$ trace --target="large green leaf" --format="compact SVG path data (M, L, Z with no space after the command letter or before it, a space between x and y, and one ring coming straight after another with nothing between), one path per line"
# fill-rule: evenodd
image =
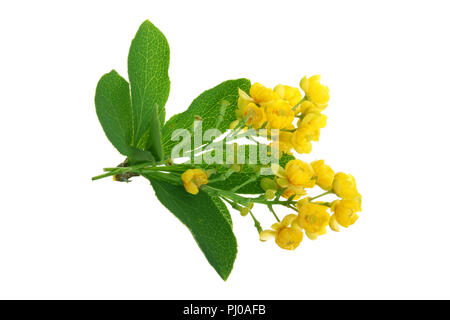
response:
M128 82L124 79L114 70L102 76L97 85L95 97L96 113L106 135L111 142L122 155L127 155L132 139L133 132L132 125L132 111L130 97L129 86Z
M213 194L209 194L209 195L211 199L215 204L218 209L223 215L231 226L233 225L232 219L230 213L228 209L222 200L217 196Z
M176 115L169 119L163 128L163 136L162 141L164 152L167 158L171 155L171 151L174 146L180 142L171 140L171 136L174 130L182 128L192 130L196 115L202 118L202 136L207 129L216 128L222 132L228 129L231 122L236 120L235 111L237 107L238 93L238 88L248 92L251 85L250 80L242 78L243 79L229 80L224 82L215 87L204 92L194 100L186 111Z
M223 279L226 280L231 272L237 252L237 243L230 224L223 213L226 208L223 204L218 206L217 199L213 200L207 193L201 191L196 195L192 195L186 192L182 186L176 186L167 182L154 179L147 177L151 182L157 197L164 206L168 209L184 224L188 227L197 243L209 262Z
M168 43L165 37L148 19L140 27L135 37L132 41L128 57L128 72L131 89L131 96L133 111L133 138L132 145L141 149L148 145L147 139L152 136L149 130L153 124L153 117L157 113L160 125L164 124L165 112L164 107L169 95L170 87L170 82L168 74L170 52ZM154 145L154 141L150 144Z

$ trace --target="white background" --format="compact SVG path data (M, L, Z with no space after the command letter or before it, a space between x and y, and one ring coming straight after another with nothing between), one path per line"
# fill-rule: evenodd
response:
M1 90L0 165L0 298L222 298L226 299L401 298L450 298L450 261L449 158L448 149L450 105L449 90L450 59L448 1L223 1L142 1L4 2L0 5L0 86ZM321 74L331 93L330 105L326 111L329 121L312 153L301 158L306 160L325 159L335 170L353 173L363 196L363 211L355 225L339 233L329 233L313 242L306 238L296 251L283 251L272 242L260 243L250 217L243 218L232 212L239 250L234 269L228 281L224 283L207 262L186 228L157 201L149 184L139 177L129 184L114 183L109 179L91 182L91 176L101 173L103 167L116 165L123 160L105 137L95 114L94 93L99 77L113 68L126 77L126 59L130 43L139 25L148 18L167 36L171 49L171 94L166 106L168 117L184 110L199 93L225 80L243 77L272 86L281 83L296 86L303 75ZM255 212L267 228L271 222L270 214L262 208Z

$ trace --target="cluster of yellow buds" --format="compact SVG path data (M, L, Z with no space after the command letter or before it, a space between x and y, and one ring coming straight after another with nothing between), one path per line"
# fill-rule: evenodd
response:
M279 223L275 223L270 230L263 230L260 234L260 240L264 241L274 237L276 242L281 248L290 250L294 249L302 242L304 232L308 238L315 240L319 236L325 234L328 226L335 231L339 231L339 226L348 227L353 224L358 218L357 212L361 211L361 196L357 189L355 180L352 175L340 172L336 173L322 160L315 161L310 164L297 159L288 162L284 168L277 165L271 165L275 178L271 184L267 178L260 184L264 188L280 188L283 192L283 196L294 200L306 194L305 188L311 188L317 185L327 192L322 195L333 194L341 198L332 202L312 201L316 198L304 197L295 203L298 213L288 215Z
M293 148L297 153L307 153L311 152L312 146L311 141L319 141L320 129L326 126L327 117L321 113L327 107L329 99L329 89L320 83L320 76L316 75L309 78L303 77L300 82L300 86L304 93L303 99L302 94L299 88L279 84L274 89L268 88L258 83L254 83L250 89L250 95L239 89L238 109L236 111L237 120L231 124L230 128L235 128L240 121L244 121L246 126L250 126L254 129L267 128L270 132L270 129L278 129L281 131L278 138L278 143L274 143L270 146L279 149L280 152L291 154ZM294 124L297 117L296 127Z

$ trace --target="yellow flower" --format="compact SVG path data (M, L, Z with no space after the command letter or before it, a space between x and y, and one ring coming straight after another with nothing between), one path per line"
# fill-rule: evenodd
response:
M290 183L299 186L310 188L314 187L315 183L313 177L314 175L314 171L310 164L300 160L296 159L288 162L285 167L286 176Z
M299 119L298 123L297 124L299 129L303 129L304 131L308 136L311 140L318 141L319 139L320 133L320 129L325 127L326 125L327 119L326 115L324 115L320 113L307 113L303 118Z
M332 203L331 209L334 213L332 217L332 221L330 221L330 226L333 230L337 231L339 230L335 223L336 221L340 225L346 228L355 223L359 216L355 213L361 211L361 205L359 201L353 200L337 200Z
M291 142L292 137L293 133L292 132L284 131L279 131L278 140L277 142L273 142L269 145L273 148L278 149L279 153L283 152L288 154L292 154L291 150L293 149L293 146ZM291 125L285 128L285 129L290 130L295 129L294 125L292 123Z
M250 91L250 95L253 100L260 104L263 103L271 101L280 98L278 94L273 91L272 89L264 87L261 83L255 83L251 86Z
M306 233L311 235L310 239L315 239L318 235L322 235L326 233L326 227L329 225L330 217L329 213L327 211L328 207L323 205L308 202L308 203L301 205L298 209L299 214L298 217L298 222L300 226L304 229Z
M260 241L266 241L271 238L275 238L275 241L279 247L288 250L293 250L298 247L303 238L303 233L301 229L298 225L296 221L297 217L295 214L291 214L284 217L280 223L276 223L272 225L272 230L263 230L260 234Z
M312 149L312 147L311 140L312 140L310 131L308 128L300 127L292 134L291 139L291 143L296 152L300 153L301 154L306 153L310 153Z
M304 90L306 95L309 100L313 102L317 105L323 108L327 106L329 99L329 87L325 86L320 83L320 75L316 75L309 78L303 77L300 82L300 87Z
M293 197L294 200L298 199L301 196L306 194L305 189L304 191L304 186L300 185L296 185L294 184L288 179L287 174L284 168L283 168L277 164L272 164L271 169L275 176L275 180L280 187L284 189L285 189L283 193L283 197L288 198Z
M306 100L301 103L299 108L296 109L297 114L299 112L302 114L315 113L319 113L324 110L323 109L323 108L318 107L317 105L310 101Z
M287 250L293 250L298 247L303 238L303 233L300 229L296 229L291 227L286 227L279 230L275 238L275 241L279 247L280 247Z
M296 204L297 208L298 209L303 206L310 202L310 197L305 197L303 198L299 200L298 200Z
M295 106L301 101L302 97L300 90L297 88L289 86L279 84L274 88L274 92L276 92L281 98L281 99L285 100L293 107Z
M287 153L291 154L291 152L290 152L293 147L291 142L291 138L293 133L291 132L284 131L280 131L279 136L279 143L281 147L281 150ZM295 128L294 125L291 125L286 128L287 130L291 130Z
M287 127L291 125L294 119L295 115L290 104L284 100L280 99L277 99L264 104L265 111L270 128L275 129L282 129Z
M319 186L324 190L328 191L332 189L334 177L335 174L331 167L325 164L324 160L322 160L312 161L311 165L314 170L316 177L316 181Z
M318 113L307 113L303 118L299 119L298 124L298 128L293 134L291 138L291 142L295 150L299 153L307 153L311 152L312 148L311 140L318 141L320 134L320 129L325 127L327 118L325 115Z
M352 175L343 173L344 172L337 172L334 178L333 185L333 190L335 194L344 199L351 200L356 200L361 201L361 196L356 188L356 184L355 179Z
M255 129L259 129L263 124L266 120L265 114L263 109L259 107L254 103L249 103L245 108L243 112L243 116L246 120L246 124L251 126Z
M302 196L306 194L304 188L310 188L314 187L315 183L313 178L314 172L311 166L307 163L296 159L297 160L292 160L287 163L285 169L280 166L276 164L272 164L272 171L276 177L276 181L281 188L285 189L282 197L288 198L293 197L294 201L295 200Z
M308 126L313 128L314 129L320 129L325 127L327 122L327 116L323 114L315 112L309 112L311 113L307 113L298 123L298 126Z
M181 179L184 187L187 192L193 194L198 194L200 186L208 183L208 179L207 175L203 170L199 169L189 169L181 175Z
M254 102L254 100L244 91L239 88L238 93L239 91L238 106L238 110L242 113L247 105L250 103Z

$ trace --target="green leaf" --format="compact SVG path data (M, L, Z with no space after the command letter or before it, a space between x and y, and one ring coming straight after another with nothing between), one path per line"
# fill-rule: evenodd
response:
M114 70L102 76L97 85L95 96L96 113L106 135L110 141L119 152L124 155L128 155L128 150L132 140L133 131L132 126L132 113L129 88L128 82L124 79Z
M150 151L142 150L138 149L134 147L130 147L128 151L128 157L129 165L134 165L142 163L150 163L154 164L156 160L155 159L153 155Z
M225 281L231 273L237 252L237 243L230 224L222 212L226 206L219 208L216 201L211 198L208 194L202 191L195 195L187 193L182 186L178 186L162 181L147 177L150 181L160 202L168 209L184 224L188 227L197 243L209 262Z
M231 226L233 225L232 219L230 213L228 209L224 203L218 196L211 194L208 193L208 194L213 202L214 202L218 209L223 215Z
M170 52L168 43L165 37L148 19L140 27L135 37L132 41L128 57L128 72L131 89L131 96L133 111L133 138L132 145L138 147L144 145L148 145L146 139L152 136L149 130L154 123L154 114L158 115L160 125L164 124L165 112L164 107L169 95L170 87L170 82L168 74Z
M150 130L147 146L145 148L146 150L150 150L155 157L157 161L159 161L163 159L164 155L162 147L161 132L161 128L157 113L157 109L155 108L153 112L152 121L151 121L149 130Z
M170 157L172 148L180 142L171 140L171 136L174 130L182 128L187 129L192 129L196 115L202 118L202 136L207 129L216 128L223 133L228 129L231 122L236 120L235 111L237 108L238 92L238 88L248 92L251 85L250 80L242 78L243 79L229 80L224 82L215 87L204 92L194 100L185 112L175 115L169 119L163 128L163 134L162 143L164 151L167 157Z

